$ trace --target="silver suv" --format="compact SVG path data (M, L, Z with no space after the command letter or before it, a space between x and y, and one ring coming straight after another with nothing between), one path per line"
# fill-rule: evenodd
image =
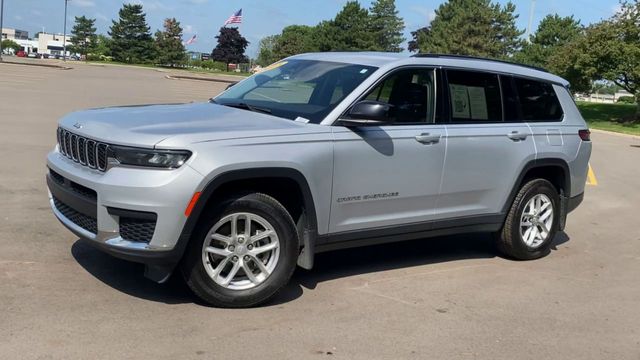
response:
M566 81L543 70L491 60L442 55L409 56L375 53L321 53L292 56L233 86L207 103L94 109L69 114L59 122L57 147L47 157L50 202L55 216L76 235L113 256L146 264L146 277L163 283L177 268L195 294L213 306L248 307L266 301L288 282L296 266L311 269L315 253L341 248L467 232L493 232L500 252L513 259L534 259L547 255L556 233L564 228L566 216L582 201L591 150L590 133L573 100Z

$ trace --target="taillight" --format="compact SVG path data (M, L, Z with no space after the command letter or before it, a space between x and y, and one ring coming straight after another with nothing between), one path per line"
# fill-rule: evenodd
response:
M584 130L579 130L578 134L582 141L590 141L590 135L591 133L589 129L582 129Z

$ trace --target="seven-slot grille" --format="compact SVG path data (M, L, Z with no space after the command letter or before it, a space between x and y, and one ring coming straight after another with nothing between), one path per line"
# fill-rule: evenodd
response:
M106 171L108 160L107 161L109 145L107 144L83 137L61 128L58 128L57 133L57 138L59 147L59 151L70 159L81 164L82 165L102 171Z

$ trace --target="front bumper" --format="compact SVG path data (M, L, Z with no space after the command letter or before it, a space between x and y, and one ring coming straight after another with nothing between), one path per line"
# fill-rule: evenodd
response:
M181 238L182 230L187 219L183 212L204 177L187 165L175 170L165 170L124 167L114 167L105 172L94 170L74 162L56 151L52 151L47 158L47 167L54 172L47 175L50 202L53 212L62 224L79 237L94 246L112 255L126 260L144 263L148 265L171 265L177 263L185 247L177 245L185 242ZM139 232L129 231L125 237L123 232L125 219L138 219L154 224L150 237L143 239L134 238Z

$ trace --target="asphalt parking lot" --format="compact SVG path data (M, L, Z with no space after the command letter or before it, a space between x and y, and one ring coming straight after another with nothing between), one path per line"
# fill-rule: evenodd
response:
M202 101L222 90L227 84L165 79L165 73L147 69L74 64L71 70L0 64L0 272L0 359L138 358L173 359L309 359L640 359L640 139L594 132L592 162L599 185L588 186L584 204L570 215L566 232L556 237L554 249L547 258L531 262L515 262L498 257L488 236L472 235L430 239L321 254L313 271L298 270L286 290L265 307L243 310L216 309L200 305L179 280L160 285L144 279L141 266L112 258L83 244L59 224L49 209L45 181L45 154L54 147L56 120L67 112L84 108L114 105Z

